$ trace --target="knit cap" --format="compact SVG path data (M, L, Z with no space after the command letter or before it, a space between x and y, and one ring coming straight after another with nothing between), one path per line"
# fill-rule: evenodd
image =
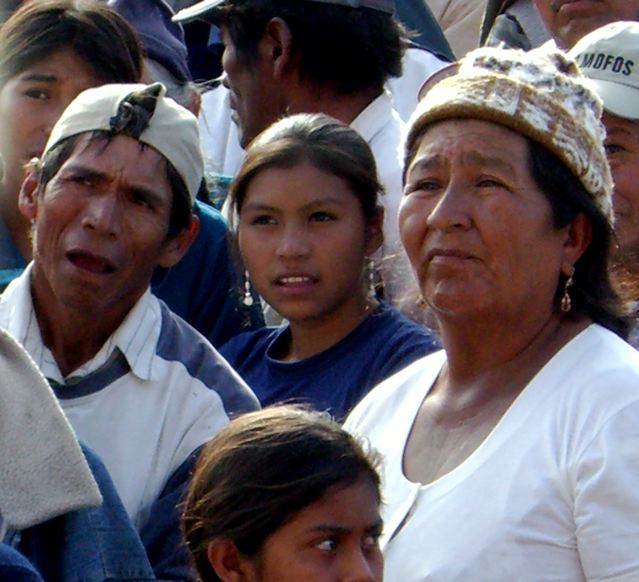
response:
M465 58L428 79L420 91L420 101L410 121L405 152L410 152L415 142L428 126L440 120L463 118L483 120L504 126L543 145L563 162L580 181L595 203L612 224L612 179L604 148L605 131L601 122L602 104L598 96L593 92L574 61L563 52L544 50L523 51L483 47L467 54Z

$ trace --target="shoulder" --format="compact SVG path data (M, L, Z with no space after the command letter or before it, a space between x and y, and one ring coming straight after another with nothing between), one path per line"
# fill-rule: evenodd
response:
M345 426L348 430L365 434L370 426L393 423L395 414L402 409L412 409L421 402L435 379L445 360L445 352L441 350L416 360L382 382L367 394L351 413L346 421Z
M219 211L215 208L196 200L193 211L200 221L200 236L220 238L221 237L226 236L228 229L225 219Z
M440 348L436 336L425 327L409 319L403 315L395 308L382 302L379 309L369 318L370 326L369 332L373 338L378 338L383 341L388 351L397 353L398 348L406 352L419 354L423 356Z
M276 327L266 327L255 330L244 332L239 334L223 345L220 349L220 353L232 366L237 368L244 360L257 354L265 357L268 347L274 338L278 335L280 328Z
M156 356L168 362L178 363L185 368L189 376L215 392L221 397L226 412L235 413L244 412L258 408L257 400L245 383L210 343L207 339L177 315L173 314L165 304L160 302L162 314L162 324L156 350Z

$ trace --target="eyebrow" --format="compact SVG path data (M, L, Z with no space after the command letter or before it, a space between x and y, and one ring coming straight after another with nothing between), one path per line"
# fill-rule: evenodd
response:
M52 83L57 81L58 79L55 75L48 73L39 73L36 72L32 73L28 73L21 77L20 78L20 82L41 82Z
M352 528L349 528L333 524L319 524L306 530L309 532L318 533L322 532L326 533L341 534L345 534L350 532ZM383 528L383 520L380 518L366 528L366 532L381 532Z
M332 196L327 196L322 198L314 200L302 206L299 210L306 211L319 206L334 204L335 205L340 205L344 202L339 198ZM243 205L242 211L249 209L253 211L262 211L279 212L279 209L268 204L257 202L248 202Z
M514 173L514 166L507 160L494 156L486 155L473 151L463 155L462 160L466 163L475 164L479 164L499 169L507 172ZM408 176L410 176L414 170L430 170L439 168L445 165L448 158L442 154L435 154L431 155L426 155L419 159L410 166Z
M61 174L63 176L66 174L81 174L93 180L100 181L109 181L109 175L105 172L100 171L80 163L72 163L62 168ZM143 186L132 184L126 184L126 189L134 194L143 196L148 199L150 203L159 206L165 203L164 198L160 196L154 191Z

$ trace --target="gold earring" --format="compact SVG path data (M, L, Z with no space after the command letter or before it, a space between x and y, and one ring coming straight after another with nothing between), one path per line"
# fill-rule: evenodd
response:
M573 285L573 281L574 267L571 273L565 283L564 288L564 292L560 304L560 308L563 313L568 313L571 309L571 299L569 293L569 288Z

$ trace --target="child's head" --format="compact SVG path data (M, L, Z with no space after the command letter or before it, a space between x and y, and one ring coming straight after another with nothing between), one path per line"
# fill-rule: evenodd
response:
M233 210L239 215L242 210L249 184L259 173L269 168L290 168L306 162L326 173L332 174L344 180L360 202L364 218L369 221L378 211L378 193L383 191L378 179L375 160L369 146L359 134L348 126L324 114L298 114L280 120L259 135L250 145L243 163L231 185L229 194Z
M183 523L187 542L203 582L227 580L225 573L258 569L263 581L293 579L304 571L305 582L314 582L313 565L322 560L323 577L328 574L336 561L353 552L349 539L355 538L362 557L360 566L372 571L371 580L381 580L381 558L377 544L381 526L378 510L380 501L379 480L374 461L353 437L325 415L289 406L280 406L245 415L234 420L208 443L199 460L187 497ZM276 572L279 562L273 558L278 555L289 560L289 571L285 574Z

